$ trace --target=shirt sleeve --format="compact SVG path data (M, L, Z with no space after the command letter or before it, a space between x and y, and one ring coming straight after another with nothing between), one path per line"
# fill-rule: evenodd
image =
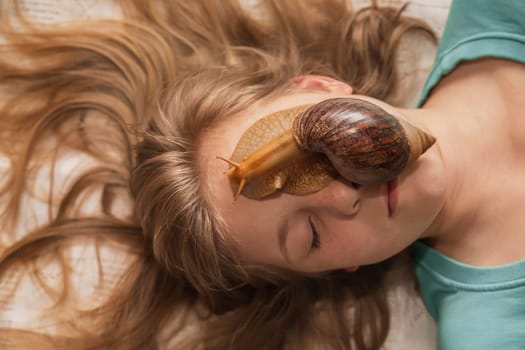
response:
M433 68L425 84L417 106L422 106L427 99L433 89L445 75L453 71L460 62L486 57L492 57L512 60L525 63L525 1L521 0L498 1L492 0L453 0L442 39L439 45Z

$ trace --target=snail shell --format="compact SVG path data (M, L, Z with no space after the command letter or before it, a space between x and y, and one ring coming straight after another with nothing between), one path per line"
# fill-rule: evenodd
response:
M295 139L301 148L309 151L323 153L328 157L339 174L348 180L363 185L374 184L386 182L394 178L410 163L414 161L428 149L435 141L434 137L413 126L404 120L398 119L373 103L358 99L350 98L336 98L322 101L301 114L294 120L293 129Z
M221 157L216 157L229 163L231 167L228 173L236 198L241 193L250 198L261 199L279 190L296 195L302 195L318 191L323 188L339 174L348 180L363 185L386 182L397 176L406 166L417 159L435 142L435 138L410 124L391 115L381 108L367 101L351 98L336 98L326 100L311 106L302 106L274 113L254 123L242 136L229 160Z

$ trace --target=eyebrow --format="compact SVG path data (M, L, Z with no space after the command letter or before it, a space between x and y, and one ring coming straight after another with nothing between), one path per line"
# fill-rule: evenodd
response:
M283 216L280 221L278 227L278 237L279 247L282 254L287 262L290 262L290 260L286 245L286 240L287 240L289 225L288 227L288 222Z

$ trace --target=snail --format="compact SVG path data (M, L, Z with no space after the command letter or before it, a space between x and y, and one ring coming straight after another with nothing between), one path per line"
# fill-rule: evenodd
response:
M373 103L353 98L332 98L313 105L305 105L274 113L257 121L242 135L230 159L216 157L229 163L231 167L227 174L234 189L235 199L242 193L249 198L261 199L279 190L285 192L298 195L313 193L323 188L337 176L341 176L351 182L362 185L368 185L384 183L396 177L409 164L413 162L435 143L435 138L404 120L395 117Z

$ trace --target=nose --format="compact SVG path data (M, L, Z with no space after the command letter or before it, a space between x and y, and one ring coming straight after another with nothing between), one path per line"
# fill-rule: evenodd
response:
M319 210L329 211L334 215L347 217L356 215L360 208L360 201L359 186L342 178L337 178L326 187L312 195L312 205L314 206Z

